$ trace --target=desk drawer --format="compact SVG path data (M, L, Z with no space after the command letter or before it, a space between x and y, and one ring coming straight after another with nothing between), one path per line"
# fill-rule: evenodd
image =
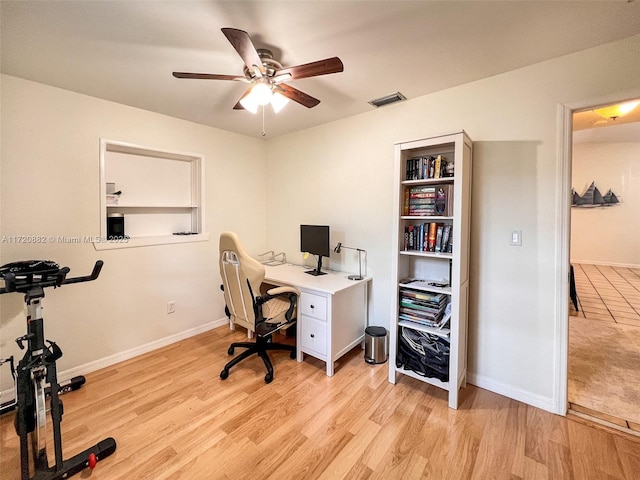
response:
M311 350L323 356L327 355L327 326L326 322L305 316L302 316L299 325L301 324L301 348L306 351Z
M300 302L299 306L300 314L309 316L325 322L327 318L327 298L320 296L303 292L300 298Z

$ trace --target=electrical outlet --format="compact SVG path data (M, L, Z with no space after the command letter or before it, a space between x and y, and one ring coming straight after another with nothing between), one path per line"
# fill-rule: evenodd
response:
M176 306L175 301L171 301L167 303L167 314L170 314L175 313Z

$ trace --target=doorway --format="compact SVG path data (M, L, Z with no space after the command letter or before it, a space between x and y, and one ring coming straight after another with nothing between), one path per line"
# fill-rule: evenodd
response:
M567 275L572 265L577 296L566 311L566 383L565 412L632 433L640 437L640 413L636 407L640 402L640 383L635 374L640 356L640 262L634 254L625 256L630 247L622 245L621 236L616 243L616 228L624 234L625 215L635 215L634 204L639 204L640 184L627 178L629 166L638 161L640 144L640 111L626 117L598 117L592 110L602 107L604 102L595 102L589 106L577 106L565 108L562 181L563 197L575 205L563 213L561 224L562 253L559 258L567 263ZM616 188L625 193L617 204ZM626 241L636 242L637 235L630 234ZM610 99L611 103L619 103L627 99ZM640 250L635 242L635 254ZM563 413L560 404L558 413Z

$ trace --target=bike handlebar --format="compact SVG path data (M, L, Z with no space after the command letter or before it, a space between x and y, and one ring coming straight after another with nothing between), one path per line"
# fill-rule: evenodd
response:
M33 288L45 288L53 286L55 288L67 284L88 282L97 279L103 266L103 260L97 260L90 275L71 278L65 278L70 271L69 267L64 267L60 268L54 262L44 261L38 261L16 262L0 267L0 276L5 280L5 286L0 289L0 294L15 292L20 292L25 293Z
M63 285L68 284L76 283L80 283L92 281L97 279L99 275L104 263L102 260L97 260L90 275L72 278L67 279L65 278L62 283Z

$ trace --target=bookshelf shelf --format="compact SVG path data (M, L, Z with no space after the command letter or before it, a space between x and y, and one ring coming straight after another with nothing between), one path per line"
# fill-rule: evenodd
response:
M412 251L409 250L405 251L400 251L398 255L409 256L424 257L439 258L443 258L450 259L454 256L450 253L428 252L422 251Z
M409 186L416 185L442 184L455 183L455 177L440 177L438 178L434 178L415 180L402 180L400 184Z
M428 216L406 215L402 215L401 218L403 220L409 220L426 221L443 222L447 220L451 221L454 218L451 216L438 216L432 215Z
M423 279L416 279L410 282L403 280L400 281L398 285L402 288L403 287L409 289L427 292L438 293L443 293L451 296L451 286L439 287L430 284L435 283L439 283L435 280Z
M447 390L449 407L458 408L458 390L466 385L468 276L472 142L463 130L446 135L395 144L395 187L394 204L396 232L393 239L392 274L395 279L394 285L390 339L389 381L395 384L399 375L406 375ZM412 350L410 344L425 335L429 335L441 354L433 355ZM407 212L431 213L433 209L435 214L407 215Z

